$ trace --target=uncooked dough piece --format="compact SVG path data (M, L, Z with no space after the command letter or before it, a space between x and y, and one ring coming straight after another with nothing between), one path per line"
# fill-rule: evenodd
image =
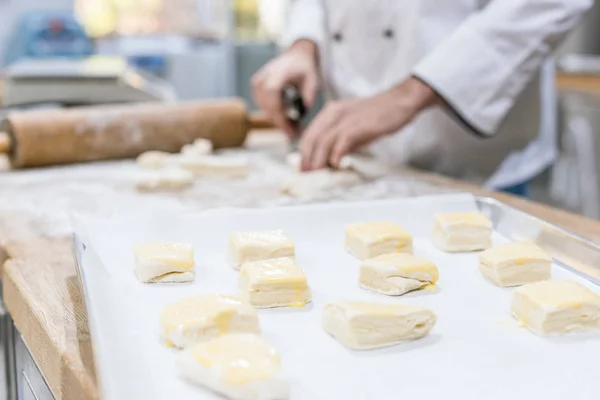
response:
M359 175L351 171L324 169L314 171L295 174L285 181L282 186L282 191L287 194L297 197L315 197L328 195L330 192L349 188L360 184L364 181Z
M323 325L325 330L345 346L352 349L363 350L385 347L405 341L422 338L428 334L437 321L434 313L426 308L410 306L381 304L351 301L339 301L328 304L323 311Z
M228 259L230 263L234 268L239 269L243 263L283 257L294 257L295 253L295 246L291 238L282 230L277 230L273 231L245 232L235 232L230 235L228 246Z
M170 153L159 151L149 151L143 153L137 157L136 161L138 166L142 168L149 169L160 169L165 168L171 165L174 158L174 155Z
M559 334L596 330L600 329L600 296L579 284L571 281L543 281L522 286L514 291L511 309L514 316L536 335Z
M183 283L190 282L194 281L195 277L195 273L191 271L188 272L170 273L150 279L145 283Z
M180 300L165 307L161 313L160 320L165 341L168 346L182 348L229 333L261 333L257 314L253 307L236 296L213 294L203 294Z
M376 179L388 176L394 172L394 167L383 163L375 157L355 153L343 157L340 161L339 168L342 169L354 171L367 179Z
M351 224L346 227L346 232L345 247L349 253L362 260L372 258L384 254L399 252L412 254L413 248L411 235L395 223L387 221L376 221Z
M300 173L301 171L301 154L298 152L291 152L293 153L289 153L286 157L286 162L287 166L295 172Z
M402 295L410 291L420 289L436 283L439 277L438 268L431 262L407 253L390 253L362 261L360 268L359 282L362 287L385 295L396 296Z
M141 174L136 178L135 186L137 190L146 192L169 191L179 191L187 188L193 184L194 180L193 174L185 170L177 168L167 168L153 171L148 171Z
M181 150L181 154L186 155L199 156L211 154L213 151L213 145L211 141L203 138L200 138L195 140L192 144L187 144L183 146Z
M261 308L284 307L304 307L311 299L310 291L305 274L296 264L293 258L286 257L246 263L242 264L239 282L239 288L243 298L255 307Z
M177 365L180 372L184 377L195 383L221 394L230 399L239 400L287 400L290 395L290 385L281 375L280 358L276 350L258 336L253 334L229 334L193 346L185 350L178 356Z
M382 163L374 157L358 154L351 154L343 157L340 161L339 168L336 170L342 170L353 171L357 173L361 176L368 179L376 179L390 174L393 170L393 168ZM301 173L301 155L297 152L286 155L286 163L294 172Z
M137 276L142 282L149 283L172 283L193 281L194 277L194 258L193 249L190 244L180 243L155 242L140 244L134 248L135 264L135 271Z
M250 172L250 165L248 159L244 157L239 157L216 155L182 155L175 160L178 166L192 173L197 176L202 176L206 177L215 176L237 178L246 177Z
M484 250L491 246L492 223L486 216L480 213L447 213L445 214L439 214L435 216L432 238L435 245L440 249L447 252L466 252Z
M505 287L518 286L526 284L550 279L551 275L551 267L552 259L540 248L532 243L527 243L515 242L494 247L485 251L480 254L480 270L482 274L498 286Z

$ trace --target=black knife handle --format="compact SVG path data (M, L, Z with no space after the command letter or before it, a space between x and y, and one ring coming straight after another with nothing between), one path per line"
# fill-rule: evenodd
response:
M302 97L299 90L295 86L291 85L286 85L283 90L282 97L283 95L283 102L284 112L289 121L295 124L297 124L306 116L307 110Z

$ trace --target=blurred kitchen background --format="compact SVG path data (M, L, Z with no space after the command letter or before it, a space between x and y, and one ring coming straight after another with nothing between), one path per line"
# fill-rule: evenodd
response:
M53 107L93 103L138 101L152 99L184 99L240 96L252 103L249 87L249 79L257 69L277 53L279 39L284 28L288 0L0 0L0 101L6 109L28 107ZM557 66L557 93L546 93L547 100L556 104L556 128L560 133L560 156L556 164L534 183L533 199L581 213L594 218L600 217L600 4L597 4L581 25L556 54Z

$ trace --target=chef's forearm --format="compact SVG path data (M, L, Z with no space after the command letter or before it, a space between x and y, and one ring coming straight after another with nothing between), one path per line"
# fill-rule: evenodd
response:
M421 112L431 107L444 104L443 99L427 84L416 77L412 76L401 83L393 87L390 91L393 99L395 99L397 108L404 110L411 115L411 120Z
M318 44L312 40L308 39L299 39L290 45L286 51L290 51L299 52L314 60L316 65L318 62L318 55L319 53L318 48Z

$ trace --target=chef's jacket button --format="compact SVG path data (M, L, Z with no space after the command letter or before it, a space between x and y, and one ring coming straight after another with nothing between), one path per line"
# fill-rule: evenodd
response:
M384 37L389 38L393 38L394 36L394 30L390 28L386 29L385 29L383 33Z
M342 34L339 32L335 32L333 35L333 40L337 42L341 42L343 38Z

